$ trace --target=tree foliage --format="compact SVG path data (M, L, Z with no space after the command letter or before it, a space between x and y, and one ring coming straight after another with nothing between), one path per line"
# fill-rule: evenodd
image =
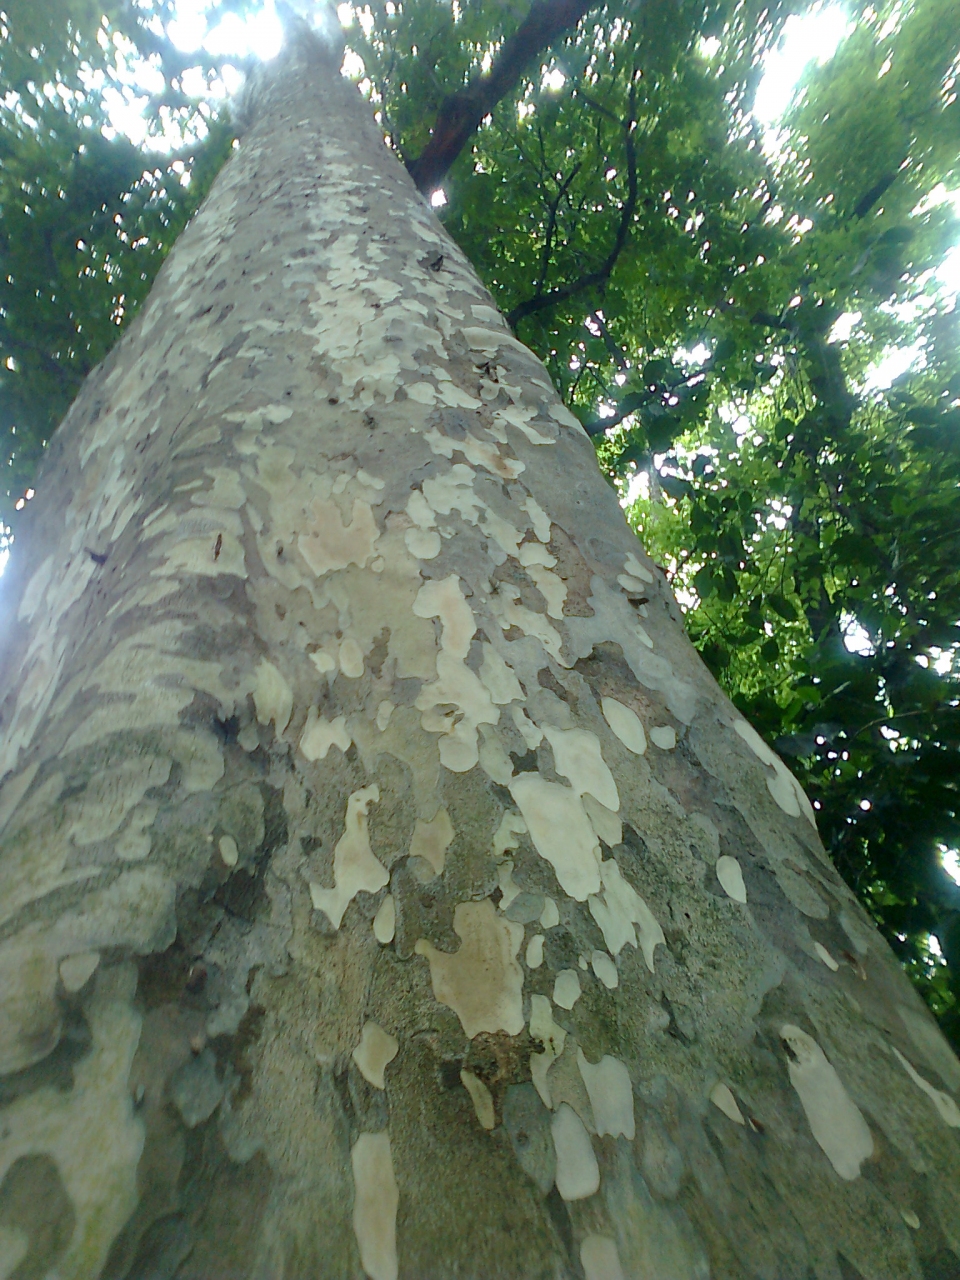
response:
M768 130L750 113L764 63L801 0L662 0L571 6L585 15L532 58L515 37L533 10L507 3L392 0L358 9L347 39L388 139L416 175L418 158L470 102L490 109L443 179L443 217L525 342L537 351L596 443L601 467L631 497L630 518L679 591L691 635L732 699L788 760L816 803L824 842L957 1044L960 1040L960 888L942 868L942 851L959 847L960 707L954 654L960 642L960 365L956 310L934 274L960 235L949 192L960 186L960 39L950 0L855 5L837 54L809 70L785 118ZM0 426L8 463L8 521L52 429L85 374L110 346L231 145L230 116L184 94L186 63L164 34L169 11L72 2L47 34L25 36L34 7L13 10L1 69L8 95L0 113L0 239L5 265L0 304ZM194 138L175 154L104 138L105 112L89 69L115 75L120 46L150 59L164 81L146 108L155 122L171 111ZM915 347L915 364L888 385L874 372L890 349Z

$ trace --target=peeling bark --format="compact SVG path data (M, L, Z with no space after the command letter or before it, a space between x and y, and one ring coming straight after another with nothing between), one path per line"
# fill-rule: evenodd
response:
M261 91L259 117L166 264L137 322L87 384L53 443L5 591L0 818L0 1271L14 1277L520 1277L930 1280L956 1274L960 1247L960 1065L820 847L810 806L789 772L722 695L685 637L668 587L628 529L583 433L381 141L359 96L302 40Z

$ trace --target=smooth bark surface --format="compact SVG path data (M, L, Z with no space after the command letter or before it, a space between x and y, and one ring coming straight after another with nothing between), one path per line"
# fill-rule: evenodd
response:
M382 142L362 101L305 38L260 88L258 120L169 259L140 318L88 384L51 447L26 536L5 583L0 879L0 1274L13 1277L372 1277L904 1280L956 1276L960 1251L960 1067L885 946L823 855L809 805L789 773L723 697L686 639L669 588L636 543L580 429Z

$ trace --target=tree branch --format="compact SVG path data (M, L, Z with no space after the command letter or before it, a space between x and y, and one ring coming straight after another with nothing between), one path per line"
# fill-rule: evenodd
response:
M443 102L433 127L431 139L420 156L407 162L406 166L420 191L427 195L438 187L468 140L483 120L512 88L529 63L595 5L596 0L534 0L527 16L512 36L505 40L489 72L479 77Z
M521 319L550 307L580 292L606 283L628 238L636 207L638 191L636 153L633 137L635 124L631 105L631 117L624 127L628 180L627 194L622 206L616 235L610 251L600 267L565 284L543 293L539 292L512 309L506 317L513 329Z

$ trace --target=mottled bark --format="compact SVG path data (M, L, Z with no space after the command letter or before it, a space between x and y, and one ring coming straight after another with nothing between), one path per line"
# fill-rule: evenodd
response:
M810 807L789 773L725 700L684 636L672 595L631 534L580 429L381 141L359 96L302 41L260 93L260 116L166 264L138 321L85 388L54 441L4 593L5 635L0 858L0 1271L7 1277L347 1278L524 1277L885 1280L956 1275L960 1241L960 1068L888 951L821 852Z

